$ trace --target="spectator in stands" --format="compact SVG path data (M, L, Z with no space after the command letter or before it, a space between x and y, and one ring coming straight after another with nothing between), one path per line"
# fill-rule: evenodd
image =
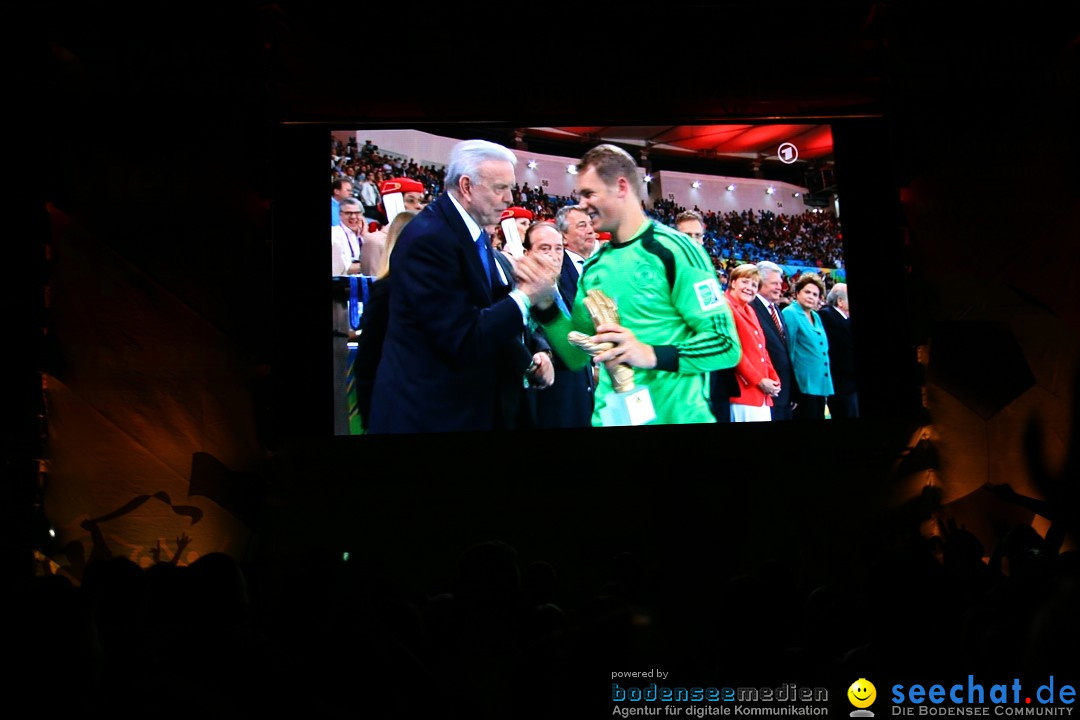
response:
M374 180L375 175L369 172L358 175L359 184L359 193L360 199L363 204L366 216L383 224L387 221L385 214L380 211L378 207L380 202L380 198L377 186Z
M681 212L675 219L675 229L687 235L699 245L704 245L705 229L704 217L698 212L694 210Z
M500 223L495 224L484 228L490 239L491 246L493 251L499 252L503 251L505 244L505 240Z
M363 245L363 210L359 201L353 198L341 200L339 214L342 222L331 227L332 255L332 275L361 274L361 249Z
M534 212L520 206L512 206L503 211L500 217L499 228L502 241L501 251L512 257L520 257L524 251L523 242L524 236L534 219ZM561 244L560 242L559 262L561 262Z
M409 210L417 214L425 205L424 185L418 180L405 177L395 177L382 182L379 187L379 191L382 201L381 210L386 216L388 222L392 222L396 214L402 209ZM395 194L400 194L400 203L395 198Z
M332 181L331 186L331 226L337 226L340 222L339 209L342 200L353 198L353 183L348 177L341 177Z

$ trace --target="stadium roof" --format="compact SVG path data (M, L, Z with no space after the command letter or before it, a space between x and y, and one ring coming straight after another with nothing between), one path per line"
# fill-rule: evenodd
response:
M641 147L649 152L689 157L776 160L779 146L786 142L795 144L800 159L809 160L825 158L833 154L833 141L831 127L827 124L743 124L636 126L534 127L527 129L529 135L552 139L577 140L593 142L610 142Z

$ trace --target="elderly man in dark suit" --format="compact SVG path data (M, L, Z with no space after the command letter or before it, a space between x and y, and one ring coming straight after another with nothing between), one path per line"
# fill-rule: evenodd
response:
M549 298L560 268L533 262L516 271L517 287L497 281L499 272L485 228L495 225L511 201L516 156L504 146L480 140L458 142L452 151L446 174L447 192L419 213L404 229L396 245L391 277L389 322L372 400L370 433L481 431L510 427L513 419L505 417L501 400L511 382L520 388L534 358L520 343L531 304L541 297Z
M774 263L767 261L756 263L761 279L757 296L750 304L757 313L759 321L766 338L766 348L781 385L780 393L775 397L771 413L773 420L791 420L793 408L791 398L794 382L786 335L786 329L777 304L782 297L783 275L781 268Z
M829 344L829 356L834 386L834 395L828 397L827 402L831 417L835 419L857 418L859 414L856 383L855 356L850 323L850 308L846 283L837 283L828 292L826 300L827 305L819 313Z

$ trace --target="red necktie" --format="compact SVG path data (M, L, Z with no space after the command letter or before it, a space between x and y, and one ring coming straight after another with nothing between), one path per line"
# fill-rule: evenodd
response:
M784 327L783 329L782 323L779 317L774 304L770 304L770 311L773 321L777 328L782 338L785 338Z

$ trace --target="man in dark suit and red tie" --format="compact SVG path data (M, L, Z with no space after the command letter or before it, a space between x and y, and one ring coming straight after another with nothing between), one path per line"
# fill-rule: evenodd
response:
M516 156L504 146L481 140L465 140L453 147L446 173L446 192L423 210L405 227L394 250L388 326L372 399L370 433L481 431L509 427L500 403L504 382L522 383L533 359L520 342L531 305L540 296L549 298L560 268L546 260L516 269L516 288L495 282L498 271L485 228L495 225L511 202Z
M859 414L856 381L854 349L850 322L850 308L846 283L837 283L829 291L826 298L826 306L818 312L829 343L829 357L833 380L835 394L828 397L827 403L831 417L835 419L857 418Z
M786 337L786 329L777 304L782 297L783 273L779 266L769 261L756 263L761 276L757 297L750 304L757 314L761 326L766 338L766 349L779 378L781 389L779 394L774 398L771 413L773 420L792 420L792 408L791 394L794 382Z

